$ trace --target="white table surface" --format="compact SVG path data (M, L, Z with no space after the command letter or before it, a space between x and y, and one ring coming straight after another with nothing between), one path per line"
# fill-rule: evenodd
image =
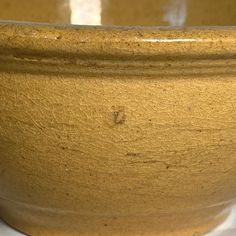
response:
M216 228L214 231L203 236L236 236L236 206L235 206L232 211L231 213L224 223ZM6 224L0 220L0 236L25 236L25 235L16 231Z

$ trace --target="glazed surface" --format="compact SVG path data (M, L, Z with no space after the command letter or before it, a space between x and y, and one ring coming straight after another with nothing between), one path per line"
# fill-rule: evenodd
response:
M83 235L158 235L177 232L188 229L192 232L203 232L199 228L221 218L223 211L233 203L236 195L235 124L236 116L235 45L235 28L221 29L186 29L178 30L156 29L124 29L51 26L12 24L2 23L0 29L1 62L0 67L0 153L1 217L18 228L32 234L45 235L60 231L64 235L72 233Z
M198 235L212 228L224 218L236 198L236 79L236 34L235 27L188 28L80 27L44 25L27 23L5 23L0 23L0 217L22 231L37 236L57 235L108 236ZM53 23L113 25L169 25L173 26L194 25L234 25L234 1L177 1L173 2L161 1L129 1L94 1L95 18L81 18L83 12L70 2L56 0L48 2L39 0L25 1L0 1L0 19ZM83 1L86 10L89 1Z

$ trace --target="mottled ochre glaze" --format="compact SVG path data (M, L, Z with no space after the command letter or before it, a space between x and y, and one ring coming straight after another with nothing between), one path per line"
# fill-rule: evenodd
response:
M208 231L222 221L236 199L236 27L189 28L113 27L84 27L60 26L20 23L1 23L0 25L0 217L18 229L34 236L69 236L73 235L90 236L194 236Z

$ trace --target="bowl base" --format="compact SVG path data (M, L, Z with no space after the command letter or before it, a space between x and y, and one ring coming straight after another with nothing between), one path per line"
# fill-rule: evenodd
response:
M206 224L193 224L196 226L188 227L192 222L196 222L195 215L189 215L189 219L187 225L185 224L184 230L179 230L172 228L178 224L173 220L176 218L175 214L172 218L167 218L164 228L160 229L163 224L158 224L158 226L154 227L155 223L158 222L158 218L152 217L143 217L139 216L139 222L136 217L120 218L116 218L114 224L114 216L113 221L108 218L104 222L104 217L100 216L92 217L90 216L86 217L68 212L48 211L44 209L21 204L4 200L0 200L0 218L5 222L17 230L32 236L112 236L200 236L209 232L224 221L229 214L229 211L225 211L213 219L213 217L209 217L210 221L205 220ZM167 225L169 225L169 229L167 230Z
M3 219L3 221L11 227L18 231L23 233L24 234L32 236L76 236L81 235L80 233L76 232L71 232L70 230L66 231L60 231L53 229L46 229L43 227L34 226L28 225L24 223L12 221L12 219ZM224 221L226 217L219 219L198 227L177 231L171 232L144 233L136 234L131 233L130 236L202 236L209 232L213 229L218 225ZM101 236L101 234L91 233L87 233L89 234L84 234L81 236ZM122 234L115 234L111 233L110 236L125 236ZM127 236L130 234L124 234Z

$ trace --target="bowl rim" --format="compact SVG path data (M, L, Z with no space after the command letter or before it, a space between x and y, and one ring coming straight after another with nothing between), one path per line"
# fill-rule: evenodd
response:
M174 75L178 74L185 75L197 73L209 74L236 73L236 26L214 27L171 27L121 26L89 26L24 22L0 21L0 69L5 70L10 70L13 66L15 70L24 71L53 72L62 73L103 74L142 75L165 74Z

